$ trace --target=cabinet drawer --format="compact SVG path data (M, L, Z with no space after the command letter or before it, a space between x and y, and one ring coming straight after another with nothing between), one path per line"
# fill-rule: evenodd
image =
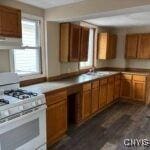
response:
M115 81L118 80L122 79L121 78L121 76L120 75L116 75L115 77Z
M146 76L140 75L133 75L133 81L141 81L145 82L146 80Z
M92 84L92 88L99 88L99 81L93 81Z
M107 84L108 80L109 79L103 79L101 80L100 81L100 85L102 85Z
M132 75L130 74L122 74L121 78L123 79L132 80Z
M87 83L83 85L83 91L91 90L91 83Z
M62 91L60 92L56 92L58 93L48 95L47 93L46 97L46 101L47 105L51 105L61 101L63 101L67 99L67 92L66 91Z

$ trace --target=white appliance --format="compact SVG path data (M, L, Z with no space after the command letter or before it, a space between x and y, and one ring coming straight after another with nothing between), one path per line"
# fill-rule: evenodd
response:
M22 44L22 39L20 38L12 38L4 37L0 37L0 49L4 49L2 50L9 49L14 49L21 48Z
M45 97L43 94L39 94L19 89L19 78L17 74L13 73L0 73L0 150L46 150L46 104Z

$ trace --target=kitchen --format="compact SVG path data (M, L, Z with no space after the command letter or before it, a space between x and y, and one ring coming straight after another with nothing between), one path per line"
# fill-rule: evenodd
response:
M134 149L149 148L150 144L150 85L150 21L149 16L150 0L145 0L141 1L137 0L131 1L105 0L78 0L74 1L48 0L40 1L42 0L0 0L0 102L1 106L0 113L0 149L3 150L42 150L49 149L68 150L73 149L77 150L84 149L89 150L126 149L130 148ZM147 141L146 145L143 141Z

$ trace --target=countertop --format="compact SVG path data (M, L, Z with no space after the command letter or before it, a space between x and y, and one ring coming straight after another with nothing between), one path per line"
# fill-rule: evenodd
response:
M149 74L150 76L150 73L148 72L141 72L125 71L118 72L116 71L99 71L102 72L109 72L109 74L101 76L99 75L95 75L83 74L78 76L65 79L55 81L39 83L39 84L30 85L30 86L23 87L23 89L31 91L38 93L45 93L61 89L66 88L77 85L85 83L93 80L100 79L108 77L112 75L115 75L121 73L135 74L148 76Z
M60 89L67 88L71 86L73 86L85 83L93 80L100 79L114 75L121 73L119 72L113 71L109 73L109 74L101 76L99 75L93 75L83 74L75 77L67 78L69 79L64 79L56 81L46 82L41 83L28 86L21 88L23 89L38 93L45 93L53 91Z

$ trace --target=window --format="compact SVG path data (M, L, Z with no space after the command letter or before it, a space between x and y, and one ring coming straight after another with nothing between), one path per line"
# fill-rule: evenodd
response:
M94 29L91 28L89 32L89 37L88 52L88 60L85 62L80 62L80 69L84 69L93 67L93 58L94 52L93 48L94 40Z
M14 72L18 73L20 75L25 75L40 74L41 72L41 62L40 53L41 49L40 40L40 21L38 20L22 19L22 40L23 44L22 48L18 49L14 49L13 52L14 70Z

